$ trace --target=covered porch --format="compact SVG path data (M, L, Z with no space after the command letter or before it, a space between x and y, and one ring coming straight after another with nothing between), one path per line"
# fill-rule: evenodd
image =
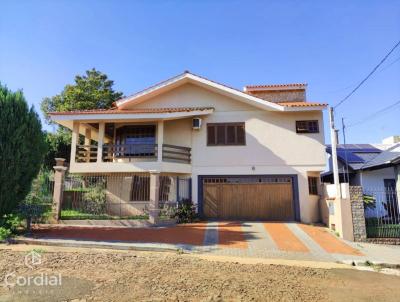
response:
M51 114L52 119L59 124L72 130L72 135L70 173L116 173L153 171L188 174L191 170L191 162L192 122L193 118L213 113L213 108L160 108L154 109L120 110L119 109L72 112L56 112Z

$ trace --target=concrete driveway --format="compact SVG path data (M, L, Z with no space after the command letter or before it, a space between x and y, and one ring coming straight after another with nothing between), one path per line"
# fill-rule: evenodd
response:
M382 246L349 242L340 239L324 227L314 226L297 223L275 222L204 222L177 226L158 228L129 228L107 227L42 226L35 229L34 236L40 240L55 244L67 245L72 243L76 246L89 245L106 245L117 248L174 249L182 249L187 252L226 256L268 258L295 260L324 261L334 262L341 261L373 261L400 264L400 247L392 246Z

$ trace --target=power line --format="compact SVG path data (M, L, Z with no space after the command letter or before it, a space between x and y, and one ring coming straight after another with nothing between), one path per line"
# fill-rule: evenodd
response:
M335 109L339 106L349 98L369 79L372 75L386 60L395 49L400 45L400 41L399 40L396 44L384 57L362 81L345 97L336 104L333 108Z
M361 124L371 119L375 118L380 115L388 112L388 110L392 109L398 105L400 104L400 100L374 113L369 115L361 120L355 123L348 125L347 128L353 127Z

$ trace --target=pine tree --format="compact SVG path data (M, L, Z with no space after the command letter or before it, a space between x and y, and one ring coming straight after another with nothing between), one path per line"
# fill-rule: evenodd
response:
M33 107L29 108L22 91L13 92L0 83L0 216L10 213L18 207L19 203L23 201L27 194L29 193L32 181L39 172L46 149L45 137L41 127L41 123L39 118Z

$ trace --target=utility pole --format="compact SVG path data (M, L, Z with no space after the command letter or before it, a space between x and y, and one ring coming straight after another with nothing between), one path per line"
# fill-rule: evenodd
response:
M331 147L331 155L333 174L334 182L336 189L336 196L337 198L341 198L341 194L339 178L338 166L337 155L337 135L334 123L334 110L331 106L329 109L330 125Z
M349 179L348 161L346 146L346 140L345 125L344 118L342 118L342 127L343 143L345 154L345 163L346 161L345 171L343 171L345 174L345 182L349 183L350 182Z

